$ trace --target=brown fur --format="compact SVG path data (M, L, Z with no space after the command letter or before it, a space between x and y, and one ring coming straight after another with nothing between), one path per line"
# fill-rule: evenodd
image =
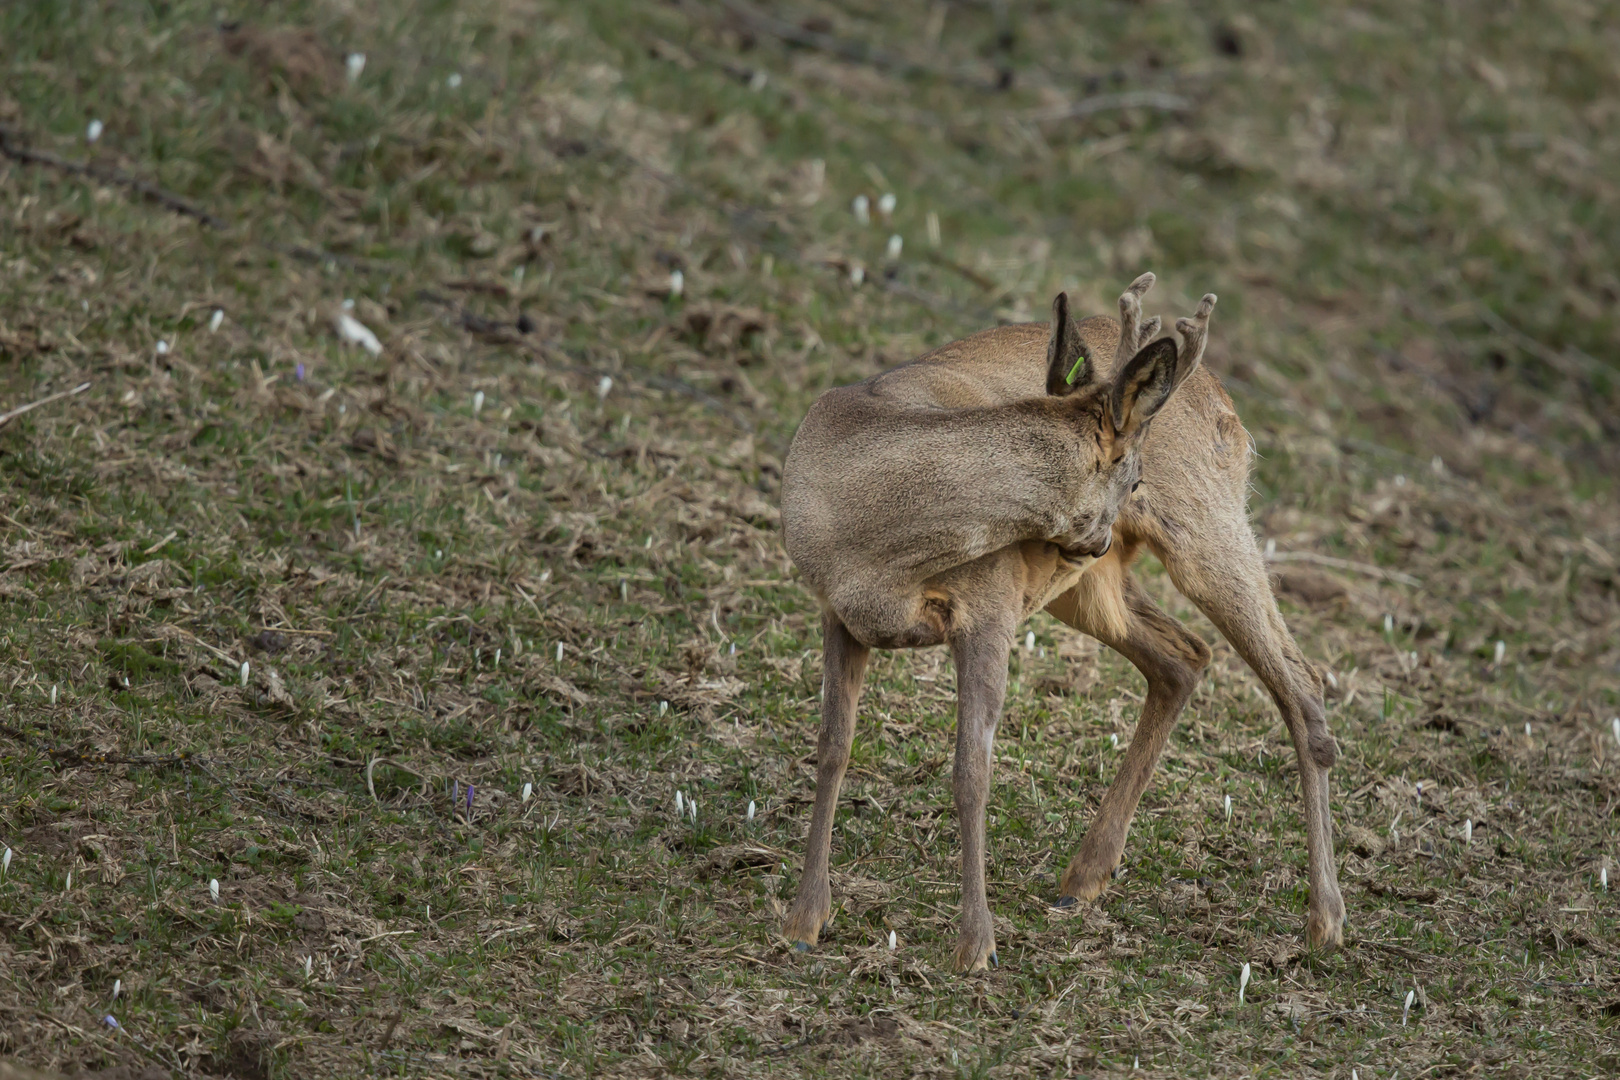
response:
M990 780L991 745L1005 690L1007 658L1019 622L1040 608L1124 654L1147 677L1149 690L1135 736L1094 822L1058 887L1060 905L1098 896L1121 859L1129 823L1171 729L1210 658L1208 645L1158 608L1129 574L1130 565L1145 546L1161 560L1178 588L1204 611L1272 691L1296 745L1304 790L1311 887L1309 943L1328 948L1341 942L1344 913L1333 862L1326 775L1336 753L1325 723L1319 682L1279 615L1245 509L1250 442L1215 375L1199 366L1214 296L1177 324L1185 348L1152 341L1159 320L1141 321L1139 300L1154 281L1144 274L1121 296L1121 321L1099 316L1074 324L1060 295L1052 324L1007 326L981 332L863 383L830 391L811 407L783 467L783 529L788 551L824 607L826 669L817 792L803 880L783 933L805 948L814 943L831 910L828 868L832 823L868 649L950 644L958 667L959 703L955 791L963 843L963 918L956 966L980 968L996 956L983 881L983 812ZM1081 354L1089 358L1074 388L1061 377Z

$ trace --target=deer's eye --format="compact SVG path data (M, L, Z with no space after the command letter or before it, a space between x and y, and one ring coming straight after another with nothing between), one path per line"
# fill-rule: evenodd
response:
M1132 484L1131 491L1134 493L1140 486L1141 482L1140 478Z

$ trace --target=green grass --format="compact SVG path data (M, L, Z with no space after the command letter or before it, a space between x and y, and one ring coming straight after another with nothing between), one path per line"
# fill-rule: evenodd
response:
M204 1075L1093 1075L1133 1068L1163 1076L1605 1075L1620 1066L1615 904L1596 879L1615 864L1620 642L1615 205L1617 80L1605 10L1303 5L1010 5L895 3L769 5L777 16L912 62L901 72L785 45L711 3L461 3L214 5L17 4L0 11L0 120L12 143L124 171L229 221L215 232L111 182L0 159L0 400L19 404L90 378L93 389L0 428L0 840L15 852L0 888L0 1054L63 1072L153 1061ZM1255 528L1278 547L1413 575L1421 584L1279 562L1284 609L1306 653L1334 674L1335 799L1350 940L1332 957L1304 953L1305 858L1291 747L1258 683L1146 559L1146 585L1217 652L1134 823L1123 880L1076 916L1045 907L1129 738L1143 682L1124 661L1040 615L1035 654L1015 653L991 806L989 880L1003 967L983 977L948 972L957 906L950 663L940 650L875 657L835 838L835 920L816 953L793 955L774 935L797 881L812 784L819 645L814 603L794 582L773 509L786 444L813 397L996 321L1038 317L1059 288L1096 313L1144 268L1161 276L1148 308L1172 318L1208 289L1221 294L1209 355L1256 440ZM1033 110L1129 89L1179 94L1190 108L1035 120ZM386 343L375 360L336 336L342 301ZM313 52L289 38L225 39L219 21L313 31ZM896 193L894 221L857 225L850 200ZM697 823L675 819L675 790L698 803ZM1312 602L1324 575L1346 592ZM367 54L352 85L341 56Z

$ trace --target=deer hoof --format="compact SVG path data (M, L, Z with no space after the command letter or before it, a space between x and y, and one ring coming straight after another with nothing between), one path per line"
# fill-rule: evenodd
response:
M954 959L954 969L958 972L970 972L983 971L998 965L998 959L996 945L993 937L987 934L983 939L975 935L966 935L959 940Z
M1079 901L1088 902L1095 900L1106 890L1113 876L1114 866L1104 868L1094 864L1078 869L1071 867L1060 883L1060 894L1064 897L1072 897Z
M828 916L801 915L794 911L790 911L781 931L783 937L793 944L797 951L808 951L818 943L820 933L825 927L828 921Z
M987 959L990 967L995 968L999 968L999 963L998 952L992 951Z
M1331 952L1343 946L1343 917L1334 918L1322 913L1312 912L1308 919L1306 930L1307 945L1313 950L1324 953Z
M1053 901L1051 906L1055 909L1062 910L1067 910L1076 907L1080 902L1078 898L1073 896L1060 895Z

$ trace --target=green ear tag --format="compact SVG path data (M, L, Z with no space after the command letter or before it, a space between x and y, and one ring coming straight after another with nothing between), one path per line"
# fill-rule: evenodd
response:
M1065 380L1068 385L1073 385L1085 363L1086 358L1083 354L1078 359Z

